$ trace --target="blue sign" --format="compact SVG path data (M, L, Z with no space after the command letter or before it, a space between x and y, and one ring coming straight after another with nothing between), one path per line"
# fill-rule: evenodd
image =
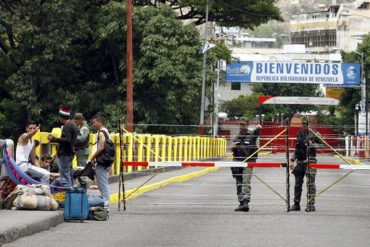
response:
M322 84L354 87L360 85L360 65L356 63L314 63L292 62L281 62L273 61L269 62L257 61L243 61L239 62L235 62L227 65L226 76L226 82L259 83L299 83Z

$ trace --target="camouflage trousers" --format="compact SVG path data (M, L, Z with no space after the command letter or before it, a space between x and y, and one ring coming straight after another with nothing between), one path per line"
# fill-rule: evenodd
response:
M242 168L239 170L239 174L235 174L236 184L237 193L238 199L239 202L244 201L250 202L251 194L251 180L253 172L253 168L252 168L246 167L248 168Z
M316 169L307 168L307 166L306 162L302 162L298 161L297 164L292 173L295 175L294 201L295 204L299 204L301 200L302 188L304 180L304 176L306 176L307 180L306 184L307 188L307 207L314 206L315 202L316 188L315 182L316 174L317 173ZM311 158L310 163L317 163L316 159L312 159Z
M77 162L78 166L84 167L85 166L88 159L89 153L89 149L85 150L87 149L80 149L82 150L77 150L76 152Z

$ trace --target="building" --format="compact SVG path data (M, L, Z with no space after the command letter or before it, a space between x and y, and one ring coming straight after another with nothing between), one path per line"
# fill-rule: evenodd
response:
M294 17L291 21L291 44L304 44L308 52L325 53L339 52L341 49L347 52L356 50L358 44L362 42L362 37L370 32L370 0L363 0L351 3L335 4L328 7L321 7L321 10L316 12L301 14Z
M271 48L276 46L276 38L266 38L252 37L249 32L243 30L238 27L224 27L214 26L213 36L215 40L222 40L228 47L251 48Z

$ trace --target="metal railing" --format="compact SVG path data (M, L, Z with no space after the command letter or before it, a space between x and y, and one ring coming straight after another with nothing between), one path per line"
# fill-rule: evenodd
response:
M112 133L110 136L116 147L116 154L115 161L112 167L112 171L111 175L119 175L121 164L121 157L123 157L123 161L180 161L203 160L213 158L217 158L226 156L226 147L227 142L225 138L219 137L184 136L153 135L151 134L133 134L131 133L122 135L121 141L118 133ZM49 142L47 138L48 132L38 132L33 138L41 144L36 148L36 152L39 157L47 154L53 156L57 154L57 144ZM96 148L96 134L90 134L89 138L90 158ZM148 169L148 167L138 167L136 168L128 167L126 172L140 171L144 169ZM54 128L51 133L56 137L60 137L61 133L61 128ZM121 156L120 142L124 147L124 152ZM77 167L76 157L73 161L73 168Z

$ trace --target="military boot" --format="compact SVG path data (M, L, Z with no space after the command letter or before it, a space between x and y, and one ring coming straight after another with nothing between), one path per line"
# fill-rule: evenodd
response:
M299 204L295 203L290 209L290 211L300 211L301 209Z
M249 210L248 201L240 201L240 202L239 206L233 211L242 212L248 212Z
M304 210L307 212L315 212L316 211L315 206L311 205L307 206L308 207Z

